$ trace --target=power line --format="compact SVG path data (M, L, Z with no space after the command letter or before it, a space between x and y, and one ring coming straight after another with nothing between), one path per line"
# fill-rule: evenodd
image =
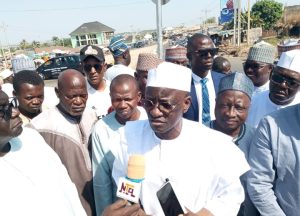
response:
M53 12L58 11L75 10L89 9L102 8L117 7L124 6L142 4L148 4L148 2L144 1L134 1L136 2L126 3L121 3L117 4L109 3L109 4L84 7L79 7L65 8L61 8L43 9L33 9L15 10L0 10L0 12L5 13L11 13L28 12Z

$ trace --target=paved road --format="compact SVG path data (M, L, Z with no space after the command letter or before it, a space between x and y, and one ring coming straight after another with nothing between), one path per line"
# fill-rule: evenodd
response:
M245 61L245 58L241 57L227 57L230 61L232 65L232 71L243 71L242 62ZM45 82L46 86L50 86L55 87L57 83L57 80L46 80Z

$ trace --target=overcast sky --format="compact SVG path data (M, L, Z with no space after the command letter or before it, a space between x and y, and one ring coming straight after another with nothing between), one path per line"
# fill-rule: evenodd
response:
M117 32L132 31L136 31L156 28L156 13L155 4L150 0L89 0L85 1L81 0L52 0L48 1L34 0L0 0L0 27L0 39L3 45L8 41L11 44L18 44L22 39L26 39L29 43L33 40L42 41L51 40L52 36L65 37L69 37L70 33L82 24L86 22L98 21L110 27L114 28ZM200 24L205 18L205 14L209 17L218 16L220 8L220 0L170 0L170 2L163 6L163 27L171 26ZM299 4L299 0L278 0L287 6ZM246 9L246 0L242 0L243 4ZM2 30L5 25L6 35ZM251 0L252 5L256 0Z

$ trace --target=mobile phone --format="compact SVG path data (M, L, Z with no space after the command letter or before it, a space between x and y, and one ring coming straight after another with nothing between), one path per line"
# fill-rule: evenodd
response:
M166 216L177 216L180 214L184 214L184 212L180 204L176 195L170 182L168 180L161 188L157 193L157 197L159 201L165 215Z

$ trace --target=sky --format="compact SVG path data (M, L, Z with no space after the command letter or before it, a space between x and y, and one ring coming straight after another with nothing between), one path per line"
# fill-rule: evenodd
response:
M34 0L0 0L0 42L3 44L18 44L24 39L30 43L34 40L43 42L49 40L54 36L61 38L69 37L69 34L85 22L89 22L98 21L106 25L115 29L117 33L131 31L138 31L152 29L156 29L156 8L152 0L52 0L48 1ZM220 0L171 0L162 7L162 20L164 27L184 25L187 26L199 24L206 18L219 15L220 7ZM299 5L299 0L276 0L288 6L295 5ZM248 0L242 0L242 8L247 8L246 4ZM252 5L256 0L250 0Z

